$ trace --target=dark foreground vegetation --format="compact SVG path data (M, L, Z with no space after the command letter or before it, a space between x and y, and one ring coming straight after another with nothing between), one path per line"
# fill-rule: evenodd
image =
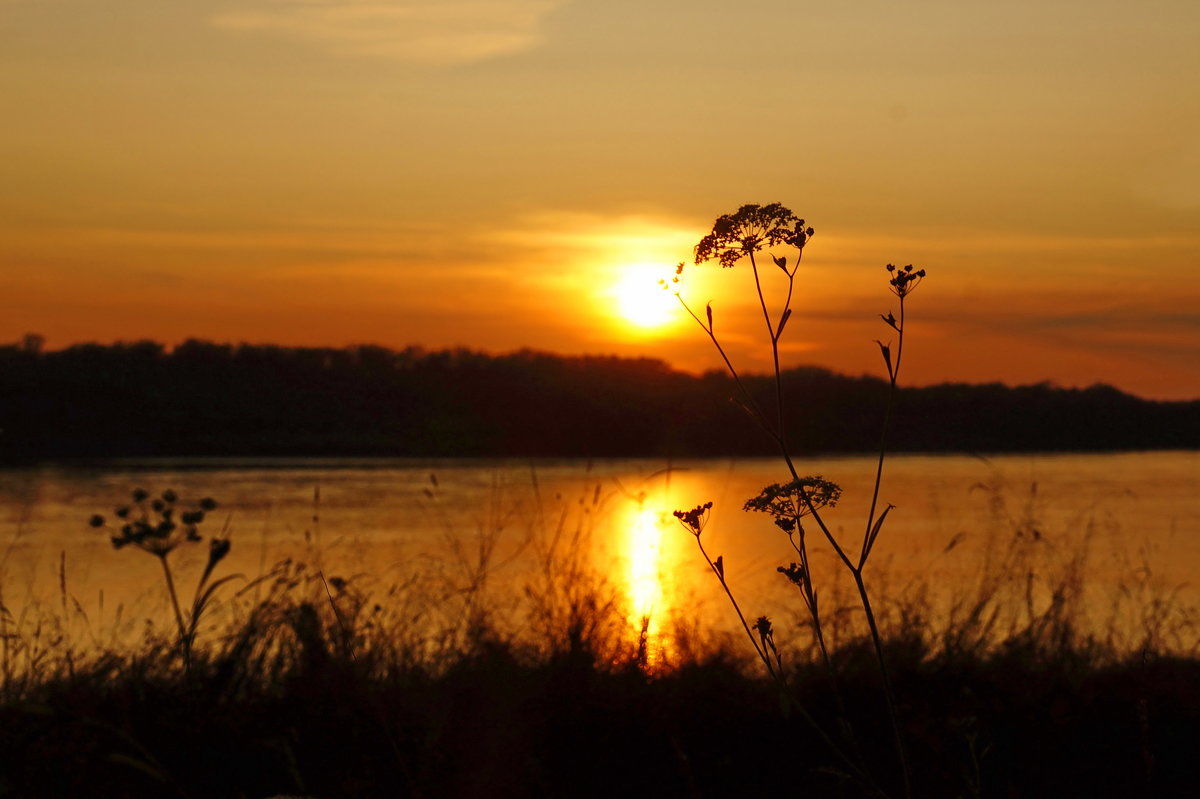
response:
M810 662L789 666L787 695L722 645L675 652L666 666L648 667L646 651L606 636L602 609L593 602L570 608L560 628L541 627L518 639L485 626L462 627L452 646L423 648L394 635L348 586L320 600L287 590L253 608L237 627L197 648L187 669L169 642L149 639L138 648L55 661L25 680L10 672L0 710L0 797L267 797L280 794L325 797L900 796L888 723L879 710L878 670L866 639L844 645L835 653L842 709L823 669ZM915 623L893 630L886 641L915 797L1195 796L1200 734L1200 660L1149 651L1119 654L1073 635L1068 625L1036 624L993 647L966 647Z
M433 352L363 347L340 349L217 344L190 340L169 351L156 342L75 346L62 351L42 352L34 338L22 346L0 347L0 459L190 455L566 456L689 456L778 454L770 438L754 435L741 409L728 400L740 394L730 377L716 371L698 377L675 371L659 360L560 356L528 351L498 356L463 350ZM1023 386L950 384L897 390L896 412L904 421L891 432L893 451L1013 451L1200 448L1200 402L1151 402L1099 385L1085 390L1059 389L1046 384ZM795 411L785 421L799 452L865 452L877 449L888 387L883 378L842 376L816 367L787 370L780 377ZM746 388L766 404L775 394L774 376L745 377Z
M704 624L686 608L661 615L654 630L630 621L622 584L597 570L589 553L596 513L572 501L524 516L529 531L510 541L502 526L448 535L444 548L393 566L389 583L367 574L345 577L287 559L250 581L223 568L231 546L227 531L201 532L218 503L137 489L112 515L93 515L90 526L126 556L160 561L166 604L154 623L137 615L98 630L71 591L64 554L53 600L20 602L0 575L0 797L474 797L713 797L795 795L826 797L936 797L1193 796L1200 773L1200 620L1179 589L1133 567L1098 593L1089 589L1090 531L1041 533L1032 510L999 529L990 554L948 594L944 586L919 581L880 592L875 612L889 671L905 768L901 769L874 643L852 594L821 575L825 657L819 653L815 624L802 608L776 616L769 676L716 590ZM526 566L504 572L513 545ZM329 561L314 547L310 563Z

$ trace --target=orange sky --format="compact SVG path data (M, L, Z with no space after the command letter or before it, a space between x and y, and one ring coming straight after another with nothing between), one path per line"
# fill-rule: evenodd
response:
M931 0L810 5L779 0L585 3L580 0L0 0L0 342L38 331L53 348L80 341L208 339L336 346L363 342L653 356L688 369L716 368L720 362L678 309L665 325L641 329L624 320L631 280L654 281L689 252L717 216L745 203L783 202L814 225L786 350L787 361L878 374L878 314L892 307L882 266L889 262L924 266L931 275L913 298L906 381L1107 382L1150 398L1200 398L1200 5L1166 0L1131 7L1106 0L975 5ZM745 270L690 269L683 295L698 309L711 299L721 328L742 362L763 369L766 353Z

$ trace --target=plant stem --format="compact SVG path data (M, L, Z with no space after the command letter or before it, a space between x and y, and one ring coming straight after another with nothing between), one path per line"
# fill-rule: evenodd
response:
M894 741L899 760L904 784L905 796L912 796L908 766L900 730L894 693L878 628L863 578L863 573L870 550L870 543L881 487L882 473L887 451L887 442L895 401L899 371L903 354L904 332L904 295L899 294L900 313L896 359L889 369L889 387L871 503L864 535L862 552L858 566L851 569L867 619L880 670L893 733Z
M779 688L782 699L788 707L795 708L814 731L830 749L862 782L864 786L880 797L886 798L887 794L874 783L867 772L841 749L800 702L792 694L781 668L777 670L766 653L757 641L728 585L724 576L707 553L698 534L695 539L702 555L718 579L756 652L767 668L769 674Z
M743 627L755 650L766 666L772 678L778 681L782 679L782 675L778 674L772 665L769 658L760 646L749 626L741 609L733 595L723 574L717 568L714 561L710 558L701 541L699 535L695 536L700 551L724 590L732 605Z
M904 337L904 321L905 313L904 296L899 297L899 309L900 313L896 357L894 364L890 370L890 380L884 420L880 438L879 452L872 498L864 535L863 552L860 562L860 568L864 566L868 551L868 544L874 524L880 490L887 443L897 390L897 382L903 353Z
M157 556L163 568L164 574L178 629L180 646L184 656L185 664L185 669L190 669L190 641L181 611L172 573L165 554L158 554Z
M861 570L852 568L852 572L866 616L883 682L884 691L893 733L894 743L900 764L905 796L912 797L908 766L899 726L896 704L880 636Z
M776 392L777 408L777 414L776 437L782 447L786 448L785 440L784 407L778 345L780 331L777 326L773 326L762 289L761 281L753 251L749 255L753 273L756 289L771 345ZM786 303L780 316L781 322L789 307ZM789 287L789 304L791 291Z
M752 419L762 427L766 433L774 439L778 439L776 435L766 424L765 417L751 392L747 389L724 349L710 326L705 324L686 303L678 293L677 298L684 308L707 334L720 355L728 371L744 397L748 400L745 407L750 413Z

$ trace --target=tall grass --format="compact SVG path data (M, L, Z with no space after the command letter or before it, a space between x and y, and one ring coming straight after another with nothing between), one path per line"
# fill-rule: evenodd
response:
M818 731L854 725L857 748L846 753L865 763L889 763L890 735L872 699L878 679L873 644L855 608L855 588L826 596L827 655L839 679L840 703L818 647L796 646L786 663L793 704L781 705L773 682L756 677L741 649L692 618L666 625L672 643L653 657L619 587L590 556L591 537L602 534L609 494L591 487L576 498L509 498L499 488L479 511L476 529L448 528L440 549L380 574L347 573L330 553L313 553L312 564L284 560L248 582L231 581L218 593L185 662L174 625L147 627L140 640L123 643L90 632L73 608L66 560L58 600L4 615L3 701L0 705L0 788L18 796L267 796L284 793L324 796L435 796L610 795L616 791L708 796L803 788L818 795L876 796L879 789L832 754ZM1037 549L1045 545L1072 551L1085 544L1038 520L1040 501L989 488L994 529L973 588L946 607L933 585L886 585L877 624L896 682L914 782L925 796L1036 795L1057 784L1069 795L1115 786L1131 794L1181 795L1190 762L1172 741L1200 731L1194 615L1161 593L1169 612L1151 612L1142 636L1093 626L1110 618L1081 600L1096 569L1093 557L1050 559ZM443 490L431 482L428 508L435 514ZM512 569L515 551L535 564L526 572ZM1144 584L1132 573L1122 583L1134 597ZM796 716L796 706L811 714L812 726Z

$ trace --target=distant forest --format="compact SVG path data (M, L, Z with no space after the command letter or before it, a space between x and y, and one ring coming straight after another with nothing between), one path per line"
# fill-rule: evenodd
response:
M723 372L689 376L658 360L609 357L569 357L530 351L495 356L467 350L435 351L359 346L340 349L220 344L190 340L170 350L155 342L77 345L61 351L44 352L37 336L29 336L24 343L0 348L0 460L13 461L46 458L140 456L560 456L564 457L770 455L773 445L734 401L738 388ZM895 452L978 452L1200 448L1200 401L1154 403L1100 384L1080 391L1043 384L1023 386L948 384L900 390L890 443ZM784 374L789 436L796 453L867 452L878 447L887 384L879 378L843 376L820 368L796 368ZM774 406L773 380L751 375L744 382L766 409Z

